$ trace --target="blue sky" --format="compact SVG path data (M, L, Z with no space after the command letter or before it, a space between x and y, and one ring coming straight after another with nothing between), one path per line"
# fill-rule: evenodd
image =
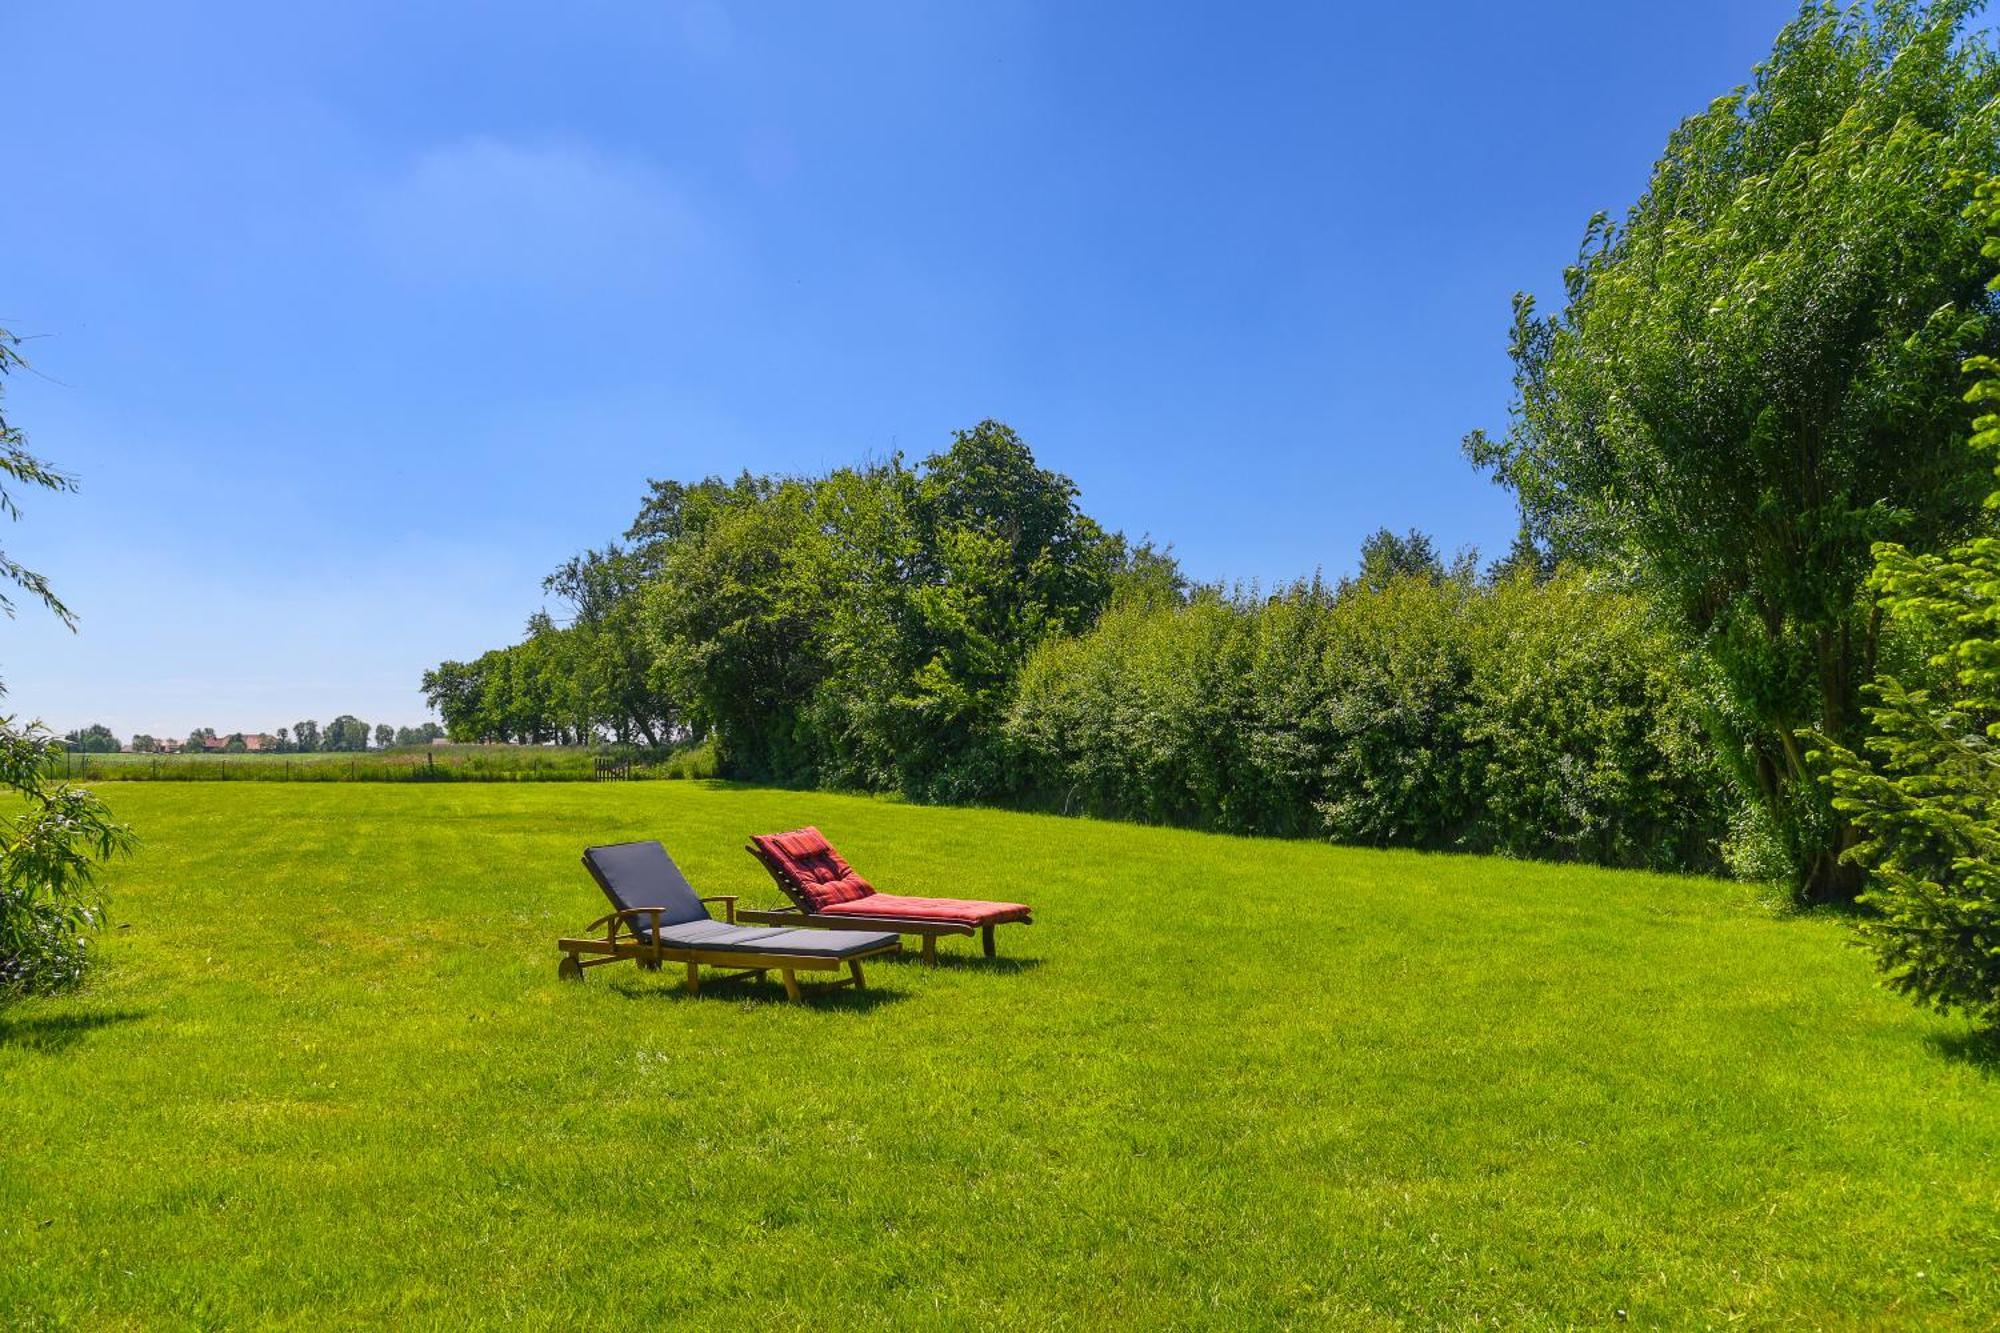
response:
M1396 6L576 3L111 4L11 3L0 17L0 80L8 90L0 313L36 366L8 384L9 413L39 453L82 477L80 496L33 499L5 548L51 575L83 620L74 638L33 610L0 630L9 708L67 727L102 719L120 732L257 729L345 712L402 725L422 720L421 670L516 638L549 567L623 530L649 477L817 469L899 449L920 457L987 415L1014 424L1105 523L1170 543L1197 577L1270 581L1350 568L1361 537L1382 524L1498 552L1513 532L1511 501L1460 459L1464 431L1505 425L1509 294L1554 291L1591 212L1628 205L1675 121L1744 79L1794 6L1757 0Z

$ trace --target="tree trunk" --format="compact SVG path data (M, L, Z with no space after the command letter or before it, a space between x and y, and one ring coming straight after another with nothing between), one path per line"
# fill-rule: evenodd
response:
M1843 825L1836 835L1837 846L1816 852L1806 870L1805 877L1796 894L1801 904L1813 906L1844 905L1853 903L1865 886L1866 874L1862 867L1841 861L1841 853L1851 846L1857 831L1850 825Z

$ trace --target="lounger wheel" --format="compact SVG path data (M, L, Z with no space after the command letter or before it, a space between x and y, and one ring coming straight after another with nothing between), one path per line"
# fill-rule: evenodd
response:
M565 956L559 963L558 968L559 979L567 981L581 981L584 976L584 968L579 958L573 954Z

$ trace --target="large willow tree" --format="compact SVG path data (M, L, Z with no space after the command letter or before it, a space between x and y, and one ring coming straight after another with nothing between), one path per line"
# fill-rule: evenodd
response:
M1866 582L1875 541L1930 547L1965 531L1980 510L1982 468L1967 445L1958 368L1967 355L1996 350L1979 228L1965 216L1973 174L2000 167L2000 66L1987 34L1970 34L1971 0L1930 4L1885 0L1867 9L1805 8L1751 81L1675 130L1643 196L1622 221L1592 220L1558 315L1540 316L1531 297L1516 297L1512 350L1518 395L1506 438L1468 437L1468 454L1517 492L1529 528L1557 552L1627 568L1710 667L1717 686L1717 737L1810 902L1853 897L1861 874L1839 857L1859 836L1830 806L1805 757L1812 733L1846 742L1860 726L1858 688L1874 674L1880 623Z

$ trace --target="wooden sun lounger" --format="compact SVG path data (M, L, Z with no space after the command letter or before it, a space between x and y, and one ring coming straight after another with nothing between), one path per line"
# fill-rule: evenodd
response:
M943 936L979 934L985 958L996 957L995 927L1009 923L1032 924L1032 911L1027 905L879 894L847 864L815 828L809 827L788 833L753 837L745 849L762 864L791 902L789 906L769 909L735 908L735 919L784 926L799 926L830 930L875 929L919 937L923 963L937 965L936 941ZM820 901L832 892L845 897L839 910L827 911ZM809 885L804 877L816 869L822 876Z
M652 971L671 961L685 964L687 992L699 994L701 966L738 969L714 980L739 980L777 971L791 1000L804 998L796 973L848 970L847 978L813 988L817 992L848 986L864 990L863 960L898 954L902 944L894 933L850 929L836 933L747 927L739 924L734 895L697 896L659 842L640 842L588 848L582 862L615 908L585 929L605 928L604 937L559 938L559 977L580 981L588 968L629 960ZM716 922L707 909L714 901L725 904L725 920Z

